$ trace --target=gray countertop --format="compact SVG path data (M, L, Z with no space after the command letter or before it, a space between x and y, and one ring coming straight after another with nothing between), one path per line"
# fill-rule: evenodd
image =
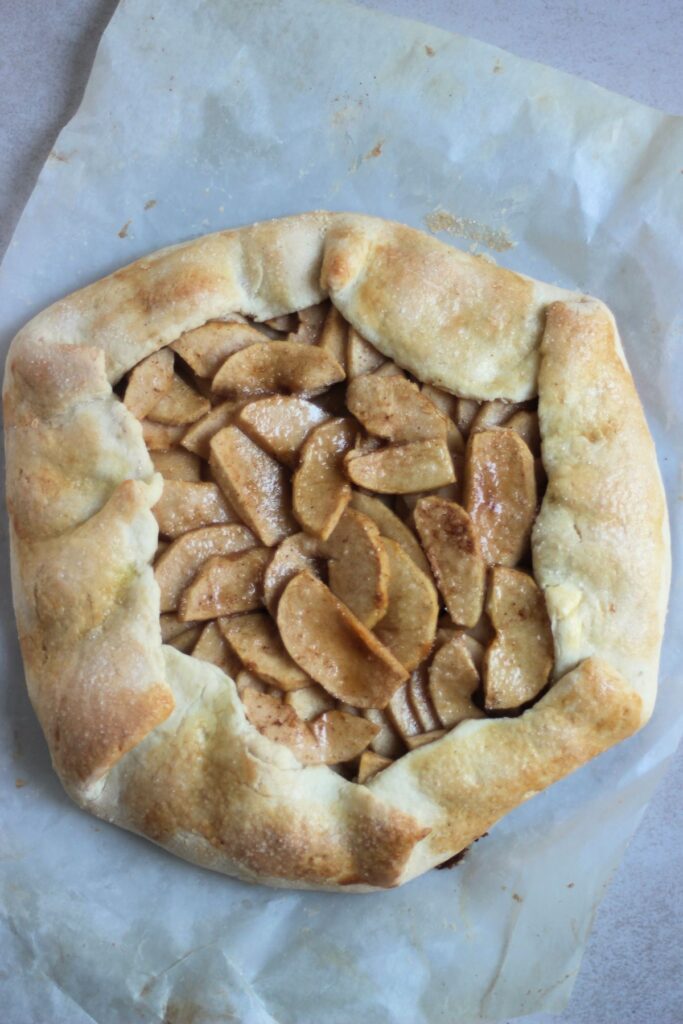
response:
M683 754L679 752L664 783L660 786L602 903L569 1008L559 1017L541 1014L525 1019L531 1024L559 1021L569 1024L678 1024L683 1022L683 863ZM648 6L637 0L519 0L460 0L366 0L366 6L416 18L505 47L513 52L574 73L620 93L675 114L683 114L683 78L680 71L683 48L683 13L679 0L652 0ZM0 0L0 254L4 251L54 138L78 104L99 38L116 5L116 0ZM44 1024L24 1021L6 1024Z

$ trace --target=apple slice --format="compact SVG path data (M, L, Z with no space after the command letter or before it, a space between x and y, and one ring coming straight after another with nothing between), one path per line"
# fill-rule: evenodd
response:
M487 614L483 612L481 617L474 626L464 630L465 635L478 645L481 650L481 657L478 659L473 650L473 657L478 669L481 670L481 659L483 656L483 649L489 645L495 635Z
M439 488L424 492L419 492L403 495L399 498L399 507L404 510L407 523L414 523L414 511L420 501L427 497L438 497L451 502L459 503L461 489L459 478L455 483L449 484ZM453 459L456 475L463 470L458 469L456 458Z
M413 750L431 743L443 737L446 733L446 729L438 729L432 731L408 737L406 741L409 750Z
M537 413L527 410L520 410L512 415L506 423L506 428L516 431L528 446L535 457L540 456L540 431L538 417Z
M202 629L202 623L194 625L191 623L189 628L163 642L183 653L191 654L201 635Z
M289 582L282 595L278 606L277 621L285 647L300 667L335 697L355 707L384 707L397 687L407 678L407 673L398 661L323 583L307 572L301 572Z
M347 474L353 483L368 490L390 494L403 494L433 489L455 482L455 474L451 457L444 440L428 440L393 445L368 454L359 454L354 451L349 452L345 460Z
M517 570L495 565L492 571L487 604L487 611L497 635L484 655L484 685L485 705L488 710L499 710L515 708L535 698L546 685L552 669L554 652L552 632L543 594L531 576Z
M336 710L328 711L309 723L300 720L291 706L275 697L247 687L241 694L248 720L264 735L270 739L288 746L301 764L335 764L349 760L357 756L366 748L376 732L376 728L366 719Z
M407 744L409 738L421 732L421 726L409 700L407 685L403 685L395 692L390 701L387 711L390 720L401 737L403 742Z
M284 702L293 708L298 717L303 721L310 721L326 711L334 709L336 701L324 689L317 684L313 684L300 689L288 691L284 697Z
M369 342L358 333L353 327L349 326L348 330L347 353L347 373L349 380L364 374L372 373L384 363L385 357Z
M178 617L182 620L206 620L254 610L261 605L263 575L271 554L267 548L256 547L227 556L213 556L205 562L190 585L184 591L179 604Z
M384 447L383 441L379 438L368 434L363 431L358 432L353 448L353 457L365 455L379 450Z
M160 473L167 480L183 480L193 482L199 482L201 477L201 464L199 458L190 452L179 449L152 453L152 460L155 470Z
M314 428L330 418L326 412L312 402L296 396L272 395L250 402L242 407L235 418L235 424L277 460L292 468L296 465L301 447Z
M381 535L395 541L403 548L405 552L426 575L431 576L429 564L413 531L393 512L386 506L382 500L355 490L352 494L350 503L351 507L367 516L375 522Z
M456 633L438 648L430 666L428 689L437 716L443 726L449 729L465 719L484 717L484 712L473 702L472 698L480 683L480 678L467 639L464 635Z
M160 623L162 643L168 643L182 633L195 626L203 624L195 622L186 622L179 620L175 613L160 614Z
M237 322L211 321L195 329L185 333L170 346L191 368L200 378L212 378L228 357L241 349L263 341L263 335L249 324Z
M302 344L313 345L319 342L330 306L328 300L318 304L300 310L298 314L298 323L295 330L291 331L288 335L287 341Z
M264 324L273 330L284 334L288 334L296 331L298 326L298 317L296 313L292 312L279 315L265 320Z
M268 694L253 686L247 686L240 689L240 695L248 721L263 735L275 742L288 746L301 763L310 763L310 757L316 754L316 745L308 726L298 718L292 707L282 701L279 697Z
M422 395L435 405L443 414L446 418L455 422L458 414L458 404L459 400L457 396L443 389L431 384L422 384L421 389Z
M327 541L325 548L330 560L328 567L330 589L369 630L376 625L386 612L389 599L389 561L377 527L370 518L357 511L347 508Z
M240 662L228 648L222 635L217 621L210 621L204 627L197 643L192 651L193 657L213 664L220 668L233 678L240 670Z
M281 594L288 582L300 572L307 571L316 576L321 576L325 554L323 543L317 539L301 532L284 539L278 546L266 571L264 579L264 603L271 615L275 615Z
M479 409L470 426L470 433L493 428L503 426L510 417L520 409L520 404L496 399L484 402Z
M404 370L391 360L387 360L373 371L373 376L378 378L385 377L390 377L407 378Z
M160 532L167 537L174 538L195 529L216 524L233 523L237 517L218 487L214 483L173 480L165 480L161 496L152 510L158 523Z
M189 425L205 415L211 409L211 403L207 398L203 397L180 377L174 373L170 389L162 395L148 413L148 418L156 422L168 425Z
M469 515L458 503L435 496L421 498L414 511L414 522L433 572L438 587L443 597L453 622L470 627L474 626L480 618L483 608L486 579L486 565L482 556L477 535Z
M294 516L305 531L324 540L331 535L350 499L351 488L344 474L343 463L345 454L350 450L355 438L355 429L350 419L334 419L320 425L311 432L302 448L299 467L294 474L292 483Z
M141 423L143 439L149 451L167 451L180 443L184 436L187 428L183 425L164 425L144 418Z
M388 607L386 613L375 628L376 637L408 671L412 671L429 653L434 641L439 610L436 590L431 580L415 564L399 545L385 537L383 543L388 557L389 569Z
M330 354L342 368L346 369L347 327L346 322L336 307L331 305L324 324L318 345Z
M347 407L368 432L391 442L396 443L435 439L446 441L447 421L438 408L420 392L416 384L397 376L383 377L372 374L358 377L350 382L347 389Z
M257 539L247 527L237 523L225 525L211 526L190 531L180 536L172 543L155 564L154 570L155 578L160 590L160 608L163 613L177 608L183 591L192 581L204 563L211 557L218 555L230 555L259 545Z
M229 646L240 660L246 669L277 688L284 691L300 689L311 685L311 680L290 657L283 645L275 624L265 612L255 612L248 615L219 620L220 629Z
M404 744L389 718L386 710L370 708L363 710L362 714L377 726L379 731L373 739L370 745L372 750L384 757L391 759L396 759L404 753Z
M218 432L210 441L210 467L218 483L240 516L266 546L271 546L296 531L296 524L291 514L290 486L286 471L282 466L236 427L231 425Z
M362 716L355 715L339 710L331 710L321 715L308 724L316 743L318 754L315 763L335 764L343 763L359 756L368 746L376 734L378 728Z
M408 698L412 709L420 725L422 731L430 732L441 727L442 723L438 719L432 705L428 689L428 670L424 662L418 668L414 670L407 685Z
M480 542L482 555L489 565L499 564L512 567L519 562L527 550L537 507L537 495L534 459L527 445L515 431L503 427L471 434L468 444L463 494L463 503L472 520Z
M358 784L365 784L380 772L393 763L391 759L380 755L371 750L366 750L361 754L359 763L357 779L356 780Z
M218 405L188 428L181 440L182 447L196 454L203 459L208 460L210 456L210 440L217 432L230 424L239 408L241 403L228 400Z
M476 400L464 398L458 398L457 405L457 412L453 419L461 434L466 438L469 434L473 423L480 408L480 403Z
M241 350L228 358L212 380L214 393L232 395L283 392L311 396L319 393L345 378L344 370L328 352L317 346L302 345L296 342L283 341L279 342L263 342Z
M265 693L270 694L276 698L278 702L281 701L282 696L281 692L272 687L247 670L242 669L235 675L235 685L238 693L241 697L245 690L250 689L254 690L260 693Z
M124 404L137 419L144 419L162 396L170 390L174 376L174 357L169 348L162 348L137 364L130 372L124 398Z

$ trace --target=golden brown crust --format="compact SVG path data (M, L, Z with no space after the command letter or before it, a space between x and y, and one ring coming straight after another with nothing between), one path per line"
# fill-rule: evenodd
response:
M385 355L416 374L422 381L449 389L464 397L525 399L535 394L538 362L538 348L543 328L543 309L548 300L567 294L503 269L482 258L471 256L406 226L369 218L341 218L329 229L321 282L345 317Z
M65 535L32 543L14 538L14 591L24 598L16 603L18 629L30 694L47 738L56 769L65 780L82 783L98 778L173 710L173 697L165 682L161 657L157 590L149 563L156 539L154 527L149 523L149 509L159 488L129 479L118 487L100 511ZM157 646L149 641L159 634Z
M652 708L668 578L666 518L653 449L611 319L602 308L465 254L403 226L355 215L315 213L212 235L147 257L55 304L24 327L9 350L4 395L14 598L29 688L60 776L75 799L95 813L147 835L190 860L241 877L280 885L359 889L397 885L460 849L513 806L633 731ZM531 711L518 718L467 724L399 760L364 786L352 785L326 767L300 767L288 751L259 735L245 718L233 684L220 669L161 646L158 591L150 568L158 532L151 510L161 487L137 423L111 388L137 361L208 321L240 315L264 320L315 304L329 294L346 318L384 354L426 380L467 396L521 400L535 393L540 353L540 419L549 488L533 537L534 566L551 610L559 674L570 670ZM595 653L606 661L582 661Z
M111 772L91 809L172 848L195 862L251 880L265 880L274 885L331 888L355 886L389 887L397 884L412 848L429 830L417 824L412 817L380 802L364 787L353 785L325 767L303 768L286 748L264 739L248 723L233 683L214 668L170 651L166 655L166 670L176 697L176 712Z
M659 652L669 586L669 549L667 511L653 444L632 379L621 354L616 327L609 311L593 299L551 304L542 344L539 383L539 415L548 488L533 533L534 575L544 591L551 618L556 650L556 675L560 675L586 657L599 656L618 669L642 695L644 719L650 716L656 693Z
M414 853L413 862L407 866L406 875L410 877L462 850L510 810L637 730L642 718L642 698L609 664L590 658L564 677L532 708L519 717L464 722L440 740L397 761L368 784L372 792L432 826L429 836Z

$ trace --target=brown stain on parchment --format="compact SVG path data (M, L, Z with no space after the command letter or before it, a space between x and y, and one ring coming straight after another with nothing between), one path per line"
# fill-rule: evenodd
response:
M424 49L425 49L426 56L431 57L435 56L435 52L434 48L429 45L425 45Z
M425 217L424 221L429 231L433 233L443 232L456 237L464 237L476 243L482 244L495 251L501 252L513 248L516 244L505 229L494 229L471 218L460 217L445 209L438 208Z
M144 206L144 210L146 211L153 208L157 205L157 199L150 199L145 202Z
M205 1019L203 1008L196 1003L185 1000L170 1000L167 1004L163 1020L163 1024L201 1024L201 1021Z
M117 233L119 238L124 239L128 236L129 228L132 222L131 220L128 220Z
M385 139L379 139L373 148L364 155L363 161L374 159L382 155L383 147L385 143Z

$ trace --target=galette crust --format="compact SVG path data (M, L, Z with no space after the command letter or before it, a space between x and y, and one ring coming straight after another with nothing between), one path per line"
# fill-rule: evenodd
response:
M653 706L669 578L669 546L666 510L654 449L610 312L601 304L502 269L404 226L359 215L312 213L215 234L153 254L58 302L35 318L15 338L8 357L4 388L8 496L15 608L29 691L49 744L55 767L71 797L94 814L147 836L188 860L244 879L282 886L359 890L396 886L460 851L513 807L631 733L646 721ZM550 611L556 654L556 680L536 705L519 717L464 722L435 742L410 752L362 786L351 783L325 766L301 767L289 751L260 735L247 720L233 682L219 669L161 645L158 591L151 569L158 533L151 509L162 490L137 422L111 389L139 360L208 321L239 314L261 321L313 305L327 296L356 329L384 354L425 381L473 398L523 400L538 393L542 448L549 486L532 537L534 571Z

